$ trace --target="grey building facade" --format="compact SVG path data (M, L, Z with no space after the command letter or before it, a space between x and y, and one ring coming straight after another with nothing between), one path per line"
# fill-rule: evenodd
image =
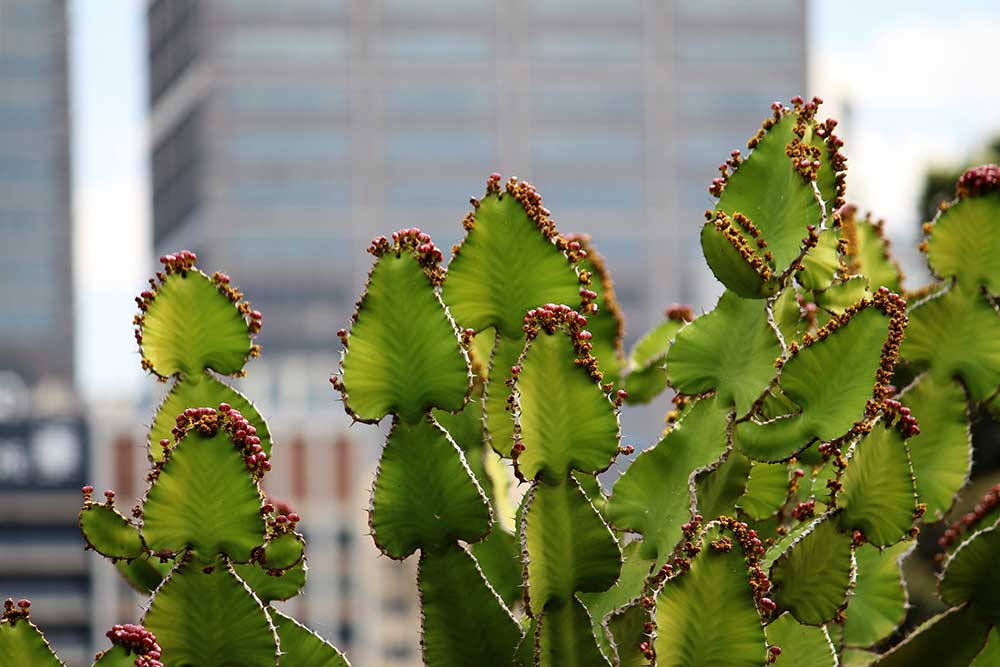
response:
M372 237L404 227L421 227L444 249L460 239L469 197L482 195L487 175L495 171L535 182L562 233L589 232L612 269L632 340L658 321L665 305L682 300L708 307L718 291L702 259L698 236L716 167L755 132L773 100L806 93L806 0L281 0L155 0L148 7L154 238L157 254L186 247L198 253L203 266L226 271L264 314L263 358L250 365L242 387L276 423L302 407L337 412L325 375L337 367L335 330L347 324L370 264L364 249ZM363 665L416 665L416 641L385 640L378 650L369 646L375 624L416 624L412 600L384 602L391 614L365 608L365 581L312 571L323 599L308 601L306 619L349 649L366 650ZM356 572L371 572L364 536L336 533L314 539L351 552ZM354 456L357 475L370 468L379 450L376 445ZM663 405L640 417L657 432ZM365 502L354 508L338 525L355 526ZM386 630L386 635L413 638L412 631Z

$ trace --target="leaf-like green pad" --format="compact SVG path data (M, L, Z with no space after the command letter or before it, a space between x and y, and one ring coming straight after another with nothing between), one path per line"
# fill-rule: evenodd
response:
M424 269L412 252L403 250L399 255L389 252L379 257L370 273L366 290L361 299L342 360L342 382L345 393L345 407L360 421L375 422L393 412L407 423L414 423L433 407L457 412L464 405L470 386L468 359L461 346L455 326Z
M572 470L591 473L602 471L610 465L618 450L619 425L615 406L586 368L578 364L573 339L560 330L552 334L541 332L527 343L520 362L521 370L514 384L515 412L515 437L524 443L525 449L515 460L516 469L522 479L531 480L539 476L551 482L562 480Z
M63 667L63 663L59 660L37 627L26 618L9 619L5 617L0 623L0 667Z
M580 303L580 283L572 264L568 258L544 232L551 224L544 216L538 221L531 218L518 198L511 192L491 191L482 198L473 214L472 226L450 264L442 295L459 325L480 331L494 326L504 338L522 338L521 329L525 311L546 303L564 303L571 306Z
M486 581L474 558L460 547L454 545L438 554L421 553L418 572L418 583L422 607L422 640L424 663L434 667L466 667L472 665L487 667L509 667L521 637L520 629L506 607Z
M725 406L735 405L737 415L743 415L763 392L776 373L774 362L781 350L778 340L768 323L764 303L758 300L743 299L728 290L720 298L715 309L699 318L679 331L666 356L667 374L670 382L680 393L696 395L717 388L718 400Z
M681 525L691 518L692 492L696 474L716 463L727 449L727 412L713 397L698 400L660 443L639 455L616 483L607 510L610 522L618 529L638 532L643 535L643 558L656 559L658 563L664 563L682 537Z
M797 667L837 667L838 663L836 653L826 628L799 624L790 613L786 613L767 625L766 632L768 645L781 647L780 662Z
M347 660L334 646L295 620L271 608L269 614L277 630L281 653L280 661L281 667L349 667Z
M283 571L290 569L300 562L304 556L305 546L304 538L300 534L293 532L288 532L281 534L267 542L264 546L263 566L268 570Z
M202 561L210 561L221 553L238 562L249 561L252 550L264 543L265 524L260 512L261 504L260 492L243 459L224 430L211 437L204 436L193 428L172 450L147 494L144 504L144 523L142 532L151 551L175 555L191 547Z
M900 353L906 360L921 366L929 366L932 377L941 385L956 377L961 379L973 400L980 401L991 395L1000 383L1000 314L977 289L954 284L950 289L916 305L910 312L910 324Z
M733 218L738 213L747 217L767 244L767 250L773 254L773 260L766 263L779 274L792 264L803 248L802 238L807 234L806 225L819 225L823 217L823 211L813 185L795 169L785 149L795 138L793 131L803 112L797 110L792 113L781 114L761 138L750 154L729 177L715 208ZM747 298L761 298L769 293L762 278L739 280L736 266L749 266L730 242L722 239L723 233L710 221L702 230L702 245L706 259L718 279L730 289ZM759 259L763 257L764 248L758 248L753 235L735 221L728 232L737 234L748 251ZM806 120L806 143L812 140L812 125ZM820 150L821 161L828 160L824 150Z
M817 519L775 560L771 570L771 579L774 585L773 598L780 608L789 610L800 622L812 625L818 625L831 621L837 612L847 604L848 591L853 581L853 563L851 536L840 532L837 527L835 518L826 515Z
M838 501L843 510L838 518L845 531L860 530L868 541L878 546L887 546L901 540L913 525L916 506L916 493L906 445L898 429L877 423L871 432L854 445L847 469L841 479L843 490L838 496Z
M622 556L615 536L574 479L570 478L553 485L537 480L528 493L521 529L521 542L527 554L526 575L527 579L526 596L530 613L536 617L551 600L562 605L577 592L599 592L608 589L620 576Z
M667 386L667 378L664 366L666 353L678 331L686 324L682 317L668 317L638 340L629 356L625 381L625 387L628 393L627 401L631 404L640 404L647 403L661 393Z
M747 490L748 477L751 473L751 461L732 448L727 454L725 461L715 469L698 476L696 486L697 508L703 516L714 517L732 514Z
M871 667L968 667L973 658L980 652L986 640L989 627L976 619L969 606L954 608L927 621L900 643L871 663Z
M1000 569L996 566L1000 559L1000 522L976 533L965 540L946 562L939 583L940 596L947 604L958 605L968 601L978 617L992 624L1000 624Z
M838 254L839 240L839 235L832 229L820 231L817 245L806 253L802 260L803 270L797 274L797 278L803 287L812 290L822 290L828 288L833 282L840 265L840 258Z
M251 588L263 604L287 600L300 594L305 584L307 570L306 559L304 558L290 569L282 573L272 574L262 568L259 563L237 564L233 566L234 570Z
M646 628L651 618L651 613L643 608L641 604L635 603L615 612L606 619L605 626L605 635L610 634L614 641L614 651L612 655L618 659L615 663L618 667L645 667L649 664L640 648L641 643L649 641L649 633Z
M428 417L414 424L409 424L396 420L386 442L376 475L370 520L375 541L381 550L392 558L403 559L419 548L438 552L458 541L475 542L483 538L490 529L491 513L487 500L458 448L445 431Z
M801 412L763 423L753 420L738 423L736 443L743 452L755 460L776 461L789 458L814 440L831 441L848 433L865 415L867 401L872 398L882 360L882 348L890 329L890 317L872 305L860 309L849 320L824 338L802 348L787 361L782 368L779 385L784 395L801 408Z
M519 558L519 552L515 536L494 524L490 534L483 540L471 546L471 550L487 580L508 607L512 607L522 596L522 570Z
M158 408L148 439L151 455L156 462L163 459L163 449L159 444L162 439L172 440L172 430L176 424L174 419L186 409L193 407L209 407L216 408L222 403L227 403L237 410L256 428L262 449L270 455L272 442L267 424L255 407L245 396L213 377L208 372L183 377L175 383Z
M134 559L143 554L145 549L139 530L125 517L112 507L105 504L87 503L81 511L79 518L80 528L88 545L99 553L107 557L117 559Z
M774 515L783 505L788 494L789 484L789 475L787 467L783 464L754 463L749 472L749 477L746 484L746 492L739 501L739 506L751 519L762 520Z
M276 635L264 609L243 581L238 578L227 565L218 565L206 574L197 564L191 563L177 567L156 592L141 623L155 635L162 650L162 660L166 665L217 666L236 665L270 667L275 664L277 649Z
M893 292L899 292L902 285L902 277L900 268L889 252L889 244L884 235L884 225L883 221L873 222L870 213L863 219L858 219L857 213L853 206L847 206L842 218L842 236L846 242L845 260L850 274L866 276L869 287L873 292L883 285Z
M926 515L935 520L942 520L951 507L956 496L968 480L972 463L972 442L965 393L957 382L938 383L931 376L925 376L902 396L902 401L919 421L921 433L906 439L919 501L926 505Z
M1000 192L993 192L980 196L966 197L954 203L940 213L931 226L926 252L929 265L936 275L943 277L956 277L959 284L970 291L983 284L992 294L1000 294Z
M592 620L584 605L574 597L560 604L548 605L538 621L536 632L539 659L537 663L538 667L611 667L611 662L602 654L592 630Z
M872 545L863 545L855 550L856 568L856 582L849 605L847 617L843 625L843 638L846 645L858 647L868 647L885 639L902 623L906 615L907 593L902 577L901 562L914 548L914 542L902 542L882 551Z
M156 287L157 291L143 318L141 347L144 357L152 363L153 370L163 377L180 373L190 376L197 375L209 368L226 375L238 373L243 367L251 351L251 336L247 321L236 305L229 300L204 273L194 269L181 273L171 273Z
M691 562L690 571L668 580L657 597L656 610L657 637L654 643L659 667L760 667L765 657L765 635L748 580L748 570L743 551L737 546L726 552L717 551L709 545L721 532L711 528L702 540L702 550Z

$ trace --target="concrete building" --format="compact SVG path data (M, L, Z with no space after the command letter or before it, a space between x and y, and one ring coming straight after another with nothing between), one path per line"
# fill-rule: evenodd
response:
M32 616L70 666L90 664L90 574L76 522L80 501L79 488L86 478L89 459L87 429L78 415L73 390L73 326L66 6L64 0L0 0L0 505L0 597L32 598Z
M202 265L227 271L265 315L262 360L254 362L245 385L287 444L300 440L315 454L330 448L333 435L299 436L282 416L299 407L324 415L338 411L324 377L336 367L336 329L347 323L370 263L363 250L373 236L411 225L423 228L445 249L460 238L462 217L492 171L534 181L562 232L589 232L614 272L631 342L659 319L663 307L678 300L709 307L718 290L704 265L698 240L703 210L713 203L706 188L723 160L755 132L773 100L806 92L806 0L429 0L421 3L404 0L159 0L148 3L154 230L156 252L187 248L198 252ZM412 602L399 615L363 615L361 601L379 598L373 587L400 590L384 577L410 575L384 558L378 574L355 569L347 582L314 561L311 595L329 600L309 609L306 619L344 644L359 665L417 665L417 644L388 637L412 637L416 617ZM355 526L378 442L358 449L351 468L361 495L341 519L321 500L314 516L326 516L312 543L345 544L356 564L373 554L369 539L360 533L338 536L336 525ZM635 442L649 441L659 429L663 404L636 415ZM327 479L305 495L328 493ZM376 616L400 629L374 627Z

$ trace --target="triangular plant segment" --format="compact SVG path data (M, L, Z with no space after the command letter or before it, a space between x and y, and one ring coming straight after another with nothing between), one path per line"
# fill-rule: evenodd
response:
M908 533L916 518L916 493L906 444L899 429L879 423L870 432L854 445L849 456L849 464L840 481L843 487L837 498L842 510L839 516L840 527L849 532L857 530L870 542L878 546L888 546L902 540Z
M521 631L506 607L484 577L475 560L461 547L453 545L439 554L421 554L418 570L418 583L422 608L422 641L424 664L433 667L465 667L473 665L488 667L509 667L521 637Z
M260 329L260 316L250 317L250 305L241 303L242 294L230 286L228 278L218 272L210 278L194 267L196 257L187 251L161 258L164 268L151 283L150 288L136 298L142 314L137 317L137 334L145 365L163 378L177 374L198 375L208 368L225 375L238 374L254 351L250 337Z
M838 667L837 655L826 628L799 624L790 613L786 613L766 626L766 634L769 647L777 647L780 663L797 667Z
M614 639L614 654L616 667L647 667L649 662L645 654L650 651L650 625L651 613L639 603L635 603L613 613L604 621L605 635Z
M987 643L980 652L970 664L969 667L989 667L1000 664L1000 628L994 626L988 636Z
M145 595L152 593L162 582L177 563L172 559L165 559L161 563L161 559L150 555L146 555L132 560L120 560L115 563L115 568L136 591Z
M11 598L4 602L4 610L0 619L0 667L64 667L62 662L57 658L46 640L38 629L29 619L30 600L20 600L17 607Z
M851 535L840 532L835 517L825 515L816 519L787 546L774 561L771 570L771 579L774 585L773 598L780 608L789 610L800 622L812 625L821 625L834 619L839 611L846 607L849 590L853 582L854 568Z
M945 206L933 222L925 226L924 231L928 236L925 247L928 263L935 274L943 278L954 278L967 292L984 285L991 294L1000 294L1000 228L997 223L1000 218L1000 169L995 165L986 165L968 170L960 179L956 187L957 201Z
M943 519L951 507L956 496L968 481L972 463L972 440L965 393L960 384L953 382L937 383L933 377L925 375L899 399L919 421L921 433L911 436L907 441L919 502L925 506L927 516L934 520Z
M870 663L871 667L967 667L984 646L990 627L976 619L969 606L953 608L928 620L902 642Z
M738 502L740 509L749 517L756 520L762 520L772 516L784 505L789 493L789 468L784 464L753 463L750 469L745 492Z
M975 533L965 540L946 562L939 583L940 596L947 604L958 605L968 602L978 618L991 624L1000 624L1000 569L996 566L1000 555L1000 523L996 523L991 526Z
M190 548L202 562L211 562L222 553L237 562L248 562L255 548L264 543L266 526L261 511L261 494L251 466L259 474L263 473L256 461L249 463L244 434L239 445L236 441L238 424L245 423L209 408L188 409L191 414L182 414L178 427L182 429L178 443L170 449L165 461L156 465L151 475L152 483L143 504L143 534L153 554L172 557Z
M725 530L711 526L696 542L700 549L690 563L690 569L667 580L656 600L656 638L654 644L657 664L661 667L707 667L718 665L737 667L760 667L765 658L765 635L749 580L748 563L740 542Z
M785 272L798 267L800 257L820 240L816 231L825 222L829 211L824 210L824 197L834 209L842 204L843 159L838 152L840 141L834 136L831 121L821 124L814 121L820 99L805 103L797 97L792 110L775 103L773 117L767 119L760 132L747 143L752 152L743 160L737 150L722 168L722 175L713 182L710 192L719 198L715 210L705 213L708 220L701 233L702 248L709 266L722 283L744 298L765 298L778 290Z
M642 557L664 563L682 537L682 524L691 520L695 478L698 473L714 465L727 449L728 413L713 397L699 399L684 417L671 429L660 443L640 454L615 484L608 506L609 521L618 529L637 532L643 535Z
M746 493L748 477L751 473L751 461L735 450L730 448L723 462L718 467L698 476L696 483L696 497L698 510L705 516L716 517L724 514L733 515L737 506Z
M636 342L630 353L626 367L625 387L628 393L627 402L631 404L641 404L650 402L667 387L667 377L664 365L667 352L678 331L687 323L693 320L693 313L689 306L674 305L666 310L666 318Z
M348 661L334 646L295 620L272 608L268 612L277 631L280 647L280 667L349 667Z
M892 257L889 251L889 243L884 234L884 221L873 221L870 212L861 220L854 205L849 205L841 209L841 236L844 240L844 255L848 275L862 275L866 277L870 291L874 291L883 286L893 292L899 292L902 287L902 273L898 264Z
M272 442L268 426L253 404L239 392L216 379L208 372L185 377L174 384L159 406L148 439L151 454L155 460L162 460L163 448L158 445L162 440L171 438L176 416L188 408L198 406L216 406L227 403L244 415L254 428L254 435L260 438L260 444L264 452L270 455Z
M447 549L457 541L477 542L490 531L491 512L487 501L460 451L448 434L428 417L412 425L396 420L386 442L376 475L370 519L374 540L384 554L396 559L404 559L419 548L437 553Z
M846 620L843 625L843 640L846 645L858 647L871 646L890 636L902 623L906 615L907 605L907 593L902 576L902 561L914 548L915 542L903 542L883 550L870 545L863 545L855 549L856 571L856 581L852 595Z
M591 628L593 620L583 604L574 597L560 604L549 604L538 620L536 632L536 642L538 649L538 667L611 667L611 663L600 651Z
M459 325L479 331L493 327L505 338L521 338L524 313L528 310L545 303L581 304L581 280L573 267L579 252L570 250L567 241L559 236L539 195L530 184L511 179L502 188L499 174L492 174L488 181L486 193L482 199L473 201L474 209L465 219L466 236L457 248L448 268L448 277L441 294Z
M145 545L137 527L115 509L110 499L107 504L92 503L86 502L79 516L79 525L88 546L100 554L113 559L134 559L145 553Z
M520 357L524 349L525 338L506 338L497 334L489 363L489 374L483 399L485 435L493 450L502 457L510 457L512 452L514 423L512 407L508 402L510 394L510 384L513 376L512 369L517 366Z
M123 647L119 646L115 646L108 650L98 654L93 664L93 667L135 667L136 663L136 658L133 654Z
M918 304L910 313L911 321L901 353L907 361L921 367L928 367L931 375L940 385L957 378L963 382L972 400L981 401L992 395L1000 382L1000 313L977 288L966 288L956 283L946 290Z
M816 335L804 339L802 345L789 345L790 357L781 364L778 387L784 396L797 406L797 410L770 420L755 416L736 425L736 445L754 460L777 461L789 458L815 440L828 441L849 437L866 420L874 417L887 393L886 387L891 380L906 323L904 300L886 290L859 302L818 330Z
M345 407L359 421L376 422L391 412L407 423L417 423L431 407L457 412L464 406L471 384L469 363L454 323L436 291L443 278L443 270L438 264L441 254L427 235L414 228L393 233L391 242L384 237L376 238L368 250L376 259L350 329L342 339L345 349L341 363L342 377L334 383L343 392Z
M582 328L586 319L566 306L546 306L530 311L526 319L527 343L519 361L511 395L515 416L514 439L515 470L521 479L532 480L539 476L551 483L561 481L572 470L593 473L606 469L618 452L619 426L615 404L605 392L596 360L591 354L590 333Z
M167 665L242 665L268 667L275 664L278 646L275 632L266 612L252 592L224 563L205 571L193 562L176 567L156 592L143 618L143 625L155 634L162 649L162 661Z
M768 322L768 314L761 300L742 299L732 291L726 291L719 300L714 310L700 317L679 331L666 356L667 375L671 385L681 393L696 395L717 388L717 399L724 407L734 406L738 415L746 414L754 402L764 391L775 374L774 362L781 352L779 342Z
M597 592L607 590L619 578L622 562L619 546L612 532L573 478L554 485L537 480L529 491L522 520L521 539L526 555L526 600L529 611L533 616L541 613L548 603L563 604L577 592Z

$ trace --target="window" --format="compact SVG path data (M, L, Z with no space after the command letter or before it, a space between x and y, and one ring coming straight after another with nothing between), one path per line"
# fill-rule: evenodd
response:
M229 142L228 150L231 160L265 166L269 163L336 163L348 158L349 140L344 132L327 130L286 131L263 130L259 131L246 128L236 133Z
M634 61L640 59L642 54L641 36L638 32L624 31L611 32L605 30L538 32L537 38L531 41L532 57L544 61L591 61L595 62Z
M224 55L243 61L250 61L257 64L296 64L300 65L323 64L338 61L346 61L349 47L349 42L346 27L304 28L281 28L238 28L224 36L222 48Z
M415 162L467 163L483 164L495 162L497 153L495 136L483 130L432 130L413 129L390 131L386 137L386 158L388 162L398 163Z
M201 201L200 182L201 168L201 107L195 107L177 125L155 148L152 161L153 187L154 242L158 244L174 230L197 209Z
M389 28L383 34L382 51L385 59L397 61L481 61L492 57L494 50L493 33L473 27L459 29L447 28L417 28L409 27L405 29Z
M643 98L639 91L633 90L612 91L595 88L590 90L568 89L557 86L537 88L532 97L533 112L538 118L555 120L559 123L572 120L625 122L642 120L643 115Z
M571 164L583 167L587 166L600 167L606 165L629 165L639 168L643 157L643 145L637 133L615 133L573 134L552 132L537 136L533 143L535 161L547 164Z
M755 30L750 31L716 32L696 32L686 31L681 34L677 44L677 57L680 62L704 64L780 62L785 63L802 61L804 45L802 37L796 32Z
M200 21L198 4L193 0L158 0L150 6L147 17L149 35L150 89L151 100L155 102L197 57L200 49Z
M278 208L299 209L326 208L350 206L350 184L328 180L309 180L297 178L292 181L284 183L278 182L250 182L243 180L234 185L231 191L231 202L237 206L260 208Z
M421 119L436 120L470 118L477 119L494 113L496 102L494 92L487 90L449 89L420 87L407 89L394 89L387 92L385 104L386 114L389 118L410 120Z
M234 114L251 115L264 114L285 115L314 115L326 118L345 116L349 110L349 96L346 90L329 88L319 84L314 85L298 84L276 84L247 86L226 90L225 98L228 107Z

